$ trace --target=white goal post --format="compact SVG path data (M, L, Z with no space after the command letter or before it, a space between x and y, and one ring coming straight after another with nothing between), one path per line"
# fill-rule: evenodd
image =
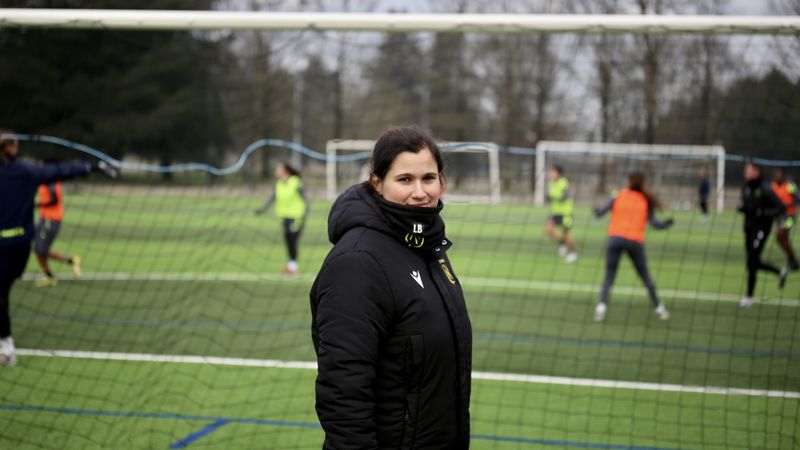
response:
M488 193L481 195L460 195L456 193L448 193L447 197L452 200L491 203L496 204L501 202L501 188L499 154L501 150L497 144L482 142L448 142L439 144L442 153L460 153L483 154L487 155L488 179ZM375 140L329 140L326 144L326 197L330 200L334 200L339 195L338 176L338 163L342 156L341 152L371 152L375 144ZM367 161L367 157L361 160Z
M680 158L690 160L716 160L716 177L715 184L716 210L719 214L724 211L725 187L725 172L726 152L723 146L719 145L706 146L702 145L679 145L579 142L541 141L536 148L535 181L535 192L534 197L535 205L542 207L545 203L546 179L549 166L548 154L566 154L576 156L609 156L626 157L639 159L646 158L656 160L660 158L669 159Z
M34 27L94 29L208 30L321 31L434 32L536 33L541 32L674 34L679 33L744 34L800 34L800 16L659 15L569 14L471 14L363 13L274 12L236 11L60 9L40 8L17 9L13 8L0 8L0 27Z

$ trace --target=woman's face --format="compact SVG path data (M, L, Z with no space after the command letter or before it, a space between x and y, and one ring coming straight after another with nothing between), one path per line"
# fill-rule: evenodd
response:
M440 175L436 161L432 153L428 148L424 148L420 152L416 153L405 151L400 153L396 156L383 180L379 179L373 175L372 184L376 191L387 201L409 206L426 207L436 207L444 190L443 180Z
M758 167L751 164L746 164L744 171L744 177L746 181L752 181L757 179L762 175Z
M18 141L14 140L6 143L3 152L10 157L14 157L17 156L18 150Z
M288 172L283 164L279 164L275 169L274 173L276 177L282 180L284 180L288 178Z

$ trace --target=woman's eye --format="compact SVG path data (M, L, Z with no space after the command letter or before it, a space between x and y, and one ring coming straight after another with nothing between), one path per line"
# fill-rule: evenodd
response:
M408 182L410 181L410 177L402 177L397 180L400 182Z

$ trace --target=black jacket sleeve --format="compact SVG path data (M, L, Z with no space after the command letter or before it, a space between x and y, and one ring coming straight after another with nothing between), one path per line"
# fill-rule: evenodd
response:
M601 217L610 211L613 206L615 198L611 197L601 206L593 209L593 211L596 217L599 218Z
M33 183L37 185L42 184L49 184L58 181L88 175L91 170L91 164L87 162L69 162L67 163L59 163L39 165L27 165L27 169L32 179Z
M374 384L376 376L375 369L381 344L389 332L393 310L393 298L386 278L374 259L366 253L347 253L334 258L324 266L317 280L313 330L314 345L317 353L318 371L316 383L317 413L326 435L326 449L342 450L373 449L378 448L374 412Z
M654 209L648 206L648 223L655 229L661 230L670 228L674 222L673 219L660 220L655 216Z

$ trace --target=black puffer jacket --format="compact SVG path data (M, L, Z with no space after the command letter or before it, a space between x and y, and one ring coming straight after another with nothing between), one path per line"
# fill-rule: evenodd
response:
M426 252L412 250L386 221L374 197L362 186L354 186L338 198L329 214L329 238L335 245L327 257L311 290L312 336L317 356L316 409L326 436L323 450L378 449L467 449L469 445L469 411L471 360L471 327L461 289L445 253L451 243L445 239L437 248Z

